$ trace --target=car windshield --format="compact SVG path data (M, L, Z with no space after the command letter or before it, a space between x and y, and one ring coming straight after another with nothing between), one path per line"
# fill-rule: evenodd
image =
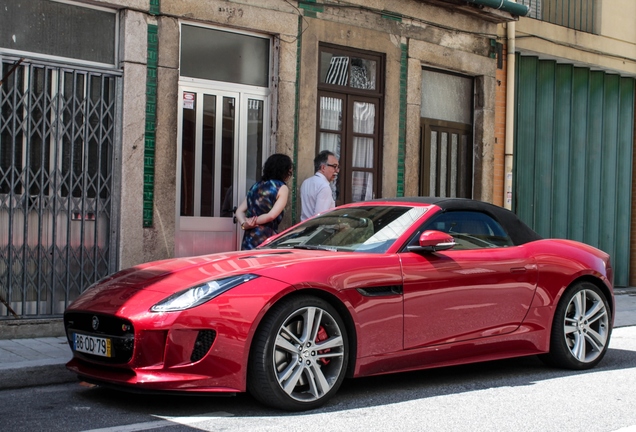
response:
M427 211L428 207L391 206L367 206L339 208L304 222L264 246L268 248L294 248L357 252L383 253L416 221Z

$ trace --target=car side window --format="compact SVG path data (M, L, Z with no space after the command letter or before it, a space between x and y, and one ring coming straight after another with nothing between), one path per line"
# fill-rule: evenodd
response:
M452 235L457 245L452 250L462 250L501 247L513 246L513 242L509 236L499 223L489 215L484 213L472 211L448 211L435 216L432 220L428 221L424 224L420 233L426 230L438 230ZM419 241L416 237L415 242Z

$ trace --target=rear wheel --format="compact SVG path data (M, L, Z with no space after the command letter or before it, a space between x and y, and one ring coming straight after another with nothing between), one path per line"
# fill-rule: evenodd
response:
M348 360L349 349L345 325L337 312L327 301L311 296L302 296L283 300L272 308L257 331L250 356L248 375L248 390L257 399L264 404L283 409L296 411L316 408L322 405L334 395L344 379Z
M596 285L588 282L580 282L568 288L563 295L556 309L552 328L550 352L542 357L550 364L560 367L579 370L591 368L600 362L606 353L609 344L611 332L610 321L610 310L606 297Z

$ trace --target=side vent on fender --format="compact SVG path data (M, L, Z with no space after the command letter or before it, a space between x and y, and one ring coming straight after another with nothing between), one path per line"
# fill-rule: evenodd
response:
M374 287L358 288L357 291L364 296L369 297L387 296L400 295L403 293L403 287L400 285L394 285L390 286L380 286Z

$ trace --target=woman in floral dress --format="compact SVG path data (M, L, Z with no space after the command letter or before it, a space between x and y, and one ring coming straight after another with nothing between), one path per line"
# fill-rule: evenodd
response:
M241 247L242 251L253 249L278 232L278 226L282 220L289 193L289 189L285 183L292 176L293 166L291 159L286 154L273 154L265 161L261 180L255 183L249 190L245 199L239 206L236 211L237 220L241 227L245 231Z

